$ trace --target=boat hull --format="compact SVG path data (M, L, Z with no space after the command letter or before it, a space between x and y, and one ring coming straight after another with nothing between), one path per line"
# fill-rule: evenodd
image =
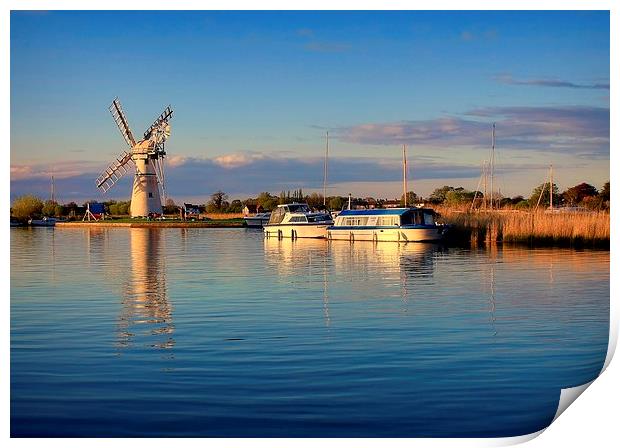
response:
M286 224L282 225L264 225L264 233L265 237L286 238L326 238L327 234L327 227L332 224L293 224L289 225Z
M50 220L42 219L36 220L32 219L28 222L30 226L39 227L54 227L56 222L55 220Z
M258 228L260 228L267 224L269 220L269 218L246 217L244 219L246 223L247 227Z
M421 242L438 241L443 239L442 230L436 227L428 228L379 228L357 229L348 228L342 229L332 227L327 230L327 239L334 240L365 241L408 242Z

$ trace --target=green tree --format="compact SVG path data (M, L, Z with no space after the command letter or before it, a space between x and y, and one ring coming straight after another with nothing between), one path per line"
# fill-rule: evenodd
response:
M410 207L417 203L419 201L419 197L413 191L409 191L407 194L407 206ZM405 205L404 198L404 194L402 194L400 199L400 203L401 207Z
M446 192L445 203L452 206L464 205L472 202L474 197L475 193L464 189L460 187Z
M218 190L212 194L210 200L207 204L207 212L222 212L227 206L226 202L228 195L222 191Z
M294 191L292 199L294 200L292 201L299 202L304 201L304 197L303 192L301 188L298 188L300 189Z
M306 197L306 203L312 208L316 208L314 209L321 208L323 205L323 195L315 192Z
M536 207L540 197L540 206L549 207L550 203L550 192L549 183L545 183L538 186L533 190L531 195L528 201L531 207ZM559 205L560 201L559 189L555 183L553 185L553 202L554 206ZM542 191L542 197L540 196Z
M329 199L328 205L330 210L341 210L344 204L345 204L345 200L341 197L337 196L338 197L333 197Z
M526 199L523 196L519 195L518 195L511 198L510 201L513 204L511 205L516 205L520 203Z
M40 216L44 205L42 201L37 197L33 195L26 195L18 197L14 200L12 208L12 215L16 218L24 221L28 219Z
M241 201L237 199L234 199L230 204L227 210L227 212L232 213L239 213L243 210L243 205Z
M130 206L131 202L129 201L123 201L117 203L118 209L118 214L121 215L128 215L130 210Z
M428 201L434 204L439 204L443 203L446 199L446 196L449 191L451 191L455 190L455 188L450 186L443 186L443 187L435 189L431 194Z
M272 210L276 208L279 202L279 197L273 196L267 192L263 192L259 194L256 200L256 204L261 207L265 210Z

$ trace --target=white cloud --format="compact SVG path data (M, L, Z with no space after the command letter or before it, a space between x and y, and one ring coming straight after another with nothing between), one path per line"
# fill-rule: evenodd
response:
M236 153L226 154L213 158L213 162L217 165L229 169L242 167L250 164L258 160L261 160L265 158L264 154L256 152L238 152Z

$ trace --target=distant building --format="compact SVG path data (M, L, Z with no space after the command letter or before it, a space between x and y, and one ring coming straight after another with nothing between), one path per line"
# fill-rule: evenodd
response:
M255 204L247 204L243 209L242 211L244 216L255 215L253 214L265 212L262 206Z
M401 207L401 204L399 200L387 200L383 202L383 207L386 208L397 208Z

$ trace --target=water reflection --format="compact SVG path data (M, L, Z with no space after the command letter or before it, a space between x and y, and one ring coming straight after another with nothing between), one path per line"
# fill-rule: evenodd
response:
M329 278L332 267L332 262L330 258L330 247L327 241L315 239L290 239L264 238L264 264L272 271L276 272L280 279L288 279L295 283L313 284L315 282L320 282L322 291L323 311L325 326L329 327L331 323L329 304Z
M126 348L132 345L140 338L147 337L146 345L157 349L171 349L175 343L173 338L174 328L172 317L172 305L168 299L166 283L165 252L162 230L158 229L138 228L130 228L129 232L130 238L130 256L131 262L129 278L125 286L122 297L122 306L118 326L118 345L122 348Z
M306 239L264 239L264 262L270 270L276 272L280 280L290 282L294 285L321 281L325 322L328 327L331 321L329 311L330 281L337 285L348 284L347 299L353 300L368 296L368 292L376 289L377 284L386 282L386 288L378 293L389 295L394 288L401 299L403 312L408 312L409 302L418 288L432 284L437 256L444 250L441 245L425 243L398 244L367 242L330 241Z
M496 319L495 313L496 309L496 285L495 280L496 274L495 274L497 259L497 251L490 252L489 269L488 277L489 279L488 283L489 289L489 322L491 326L493 332L493 336L497 336Z
M89 264L92 266L101 263L102 259L107 255L107 251L105 249L105 242L107 233L107 229L103 227L91 227L84 229L87 235L87 250L89 258Z

